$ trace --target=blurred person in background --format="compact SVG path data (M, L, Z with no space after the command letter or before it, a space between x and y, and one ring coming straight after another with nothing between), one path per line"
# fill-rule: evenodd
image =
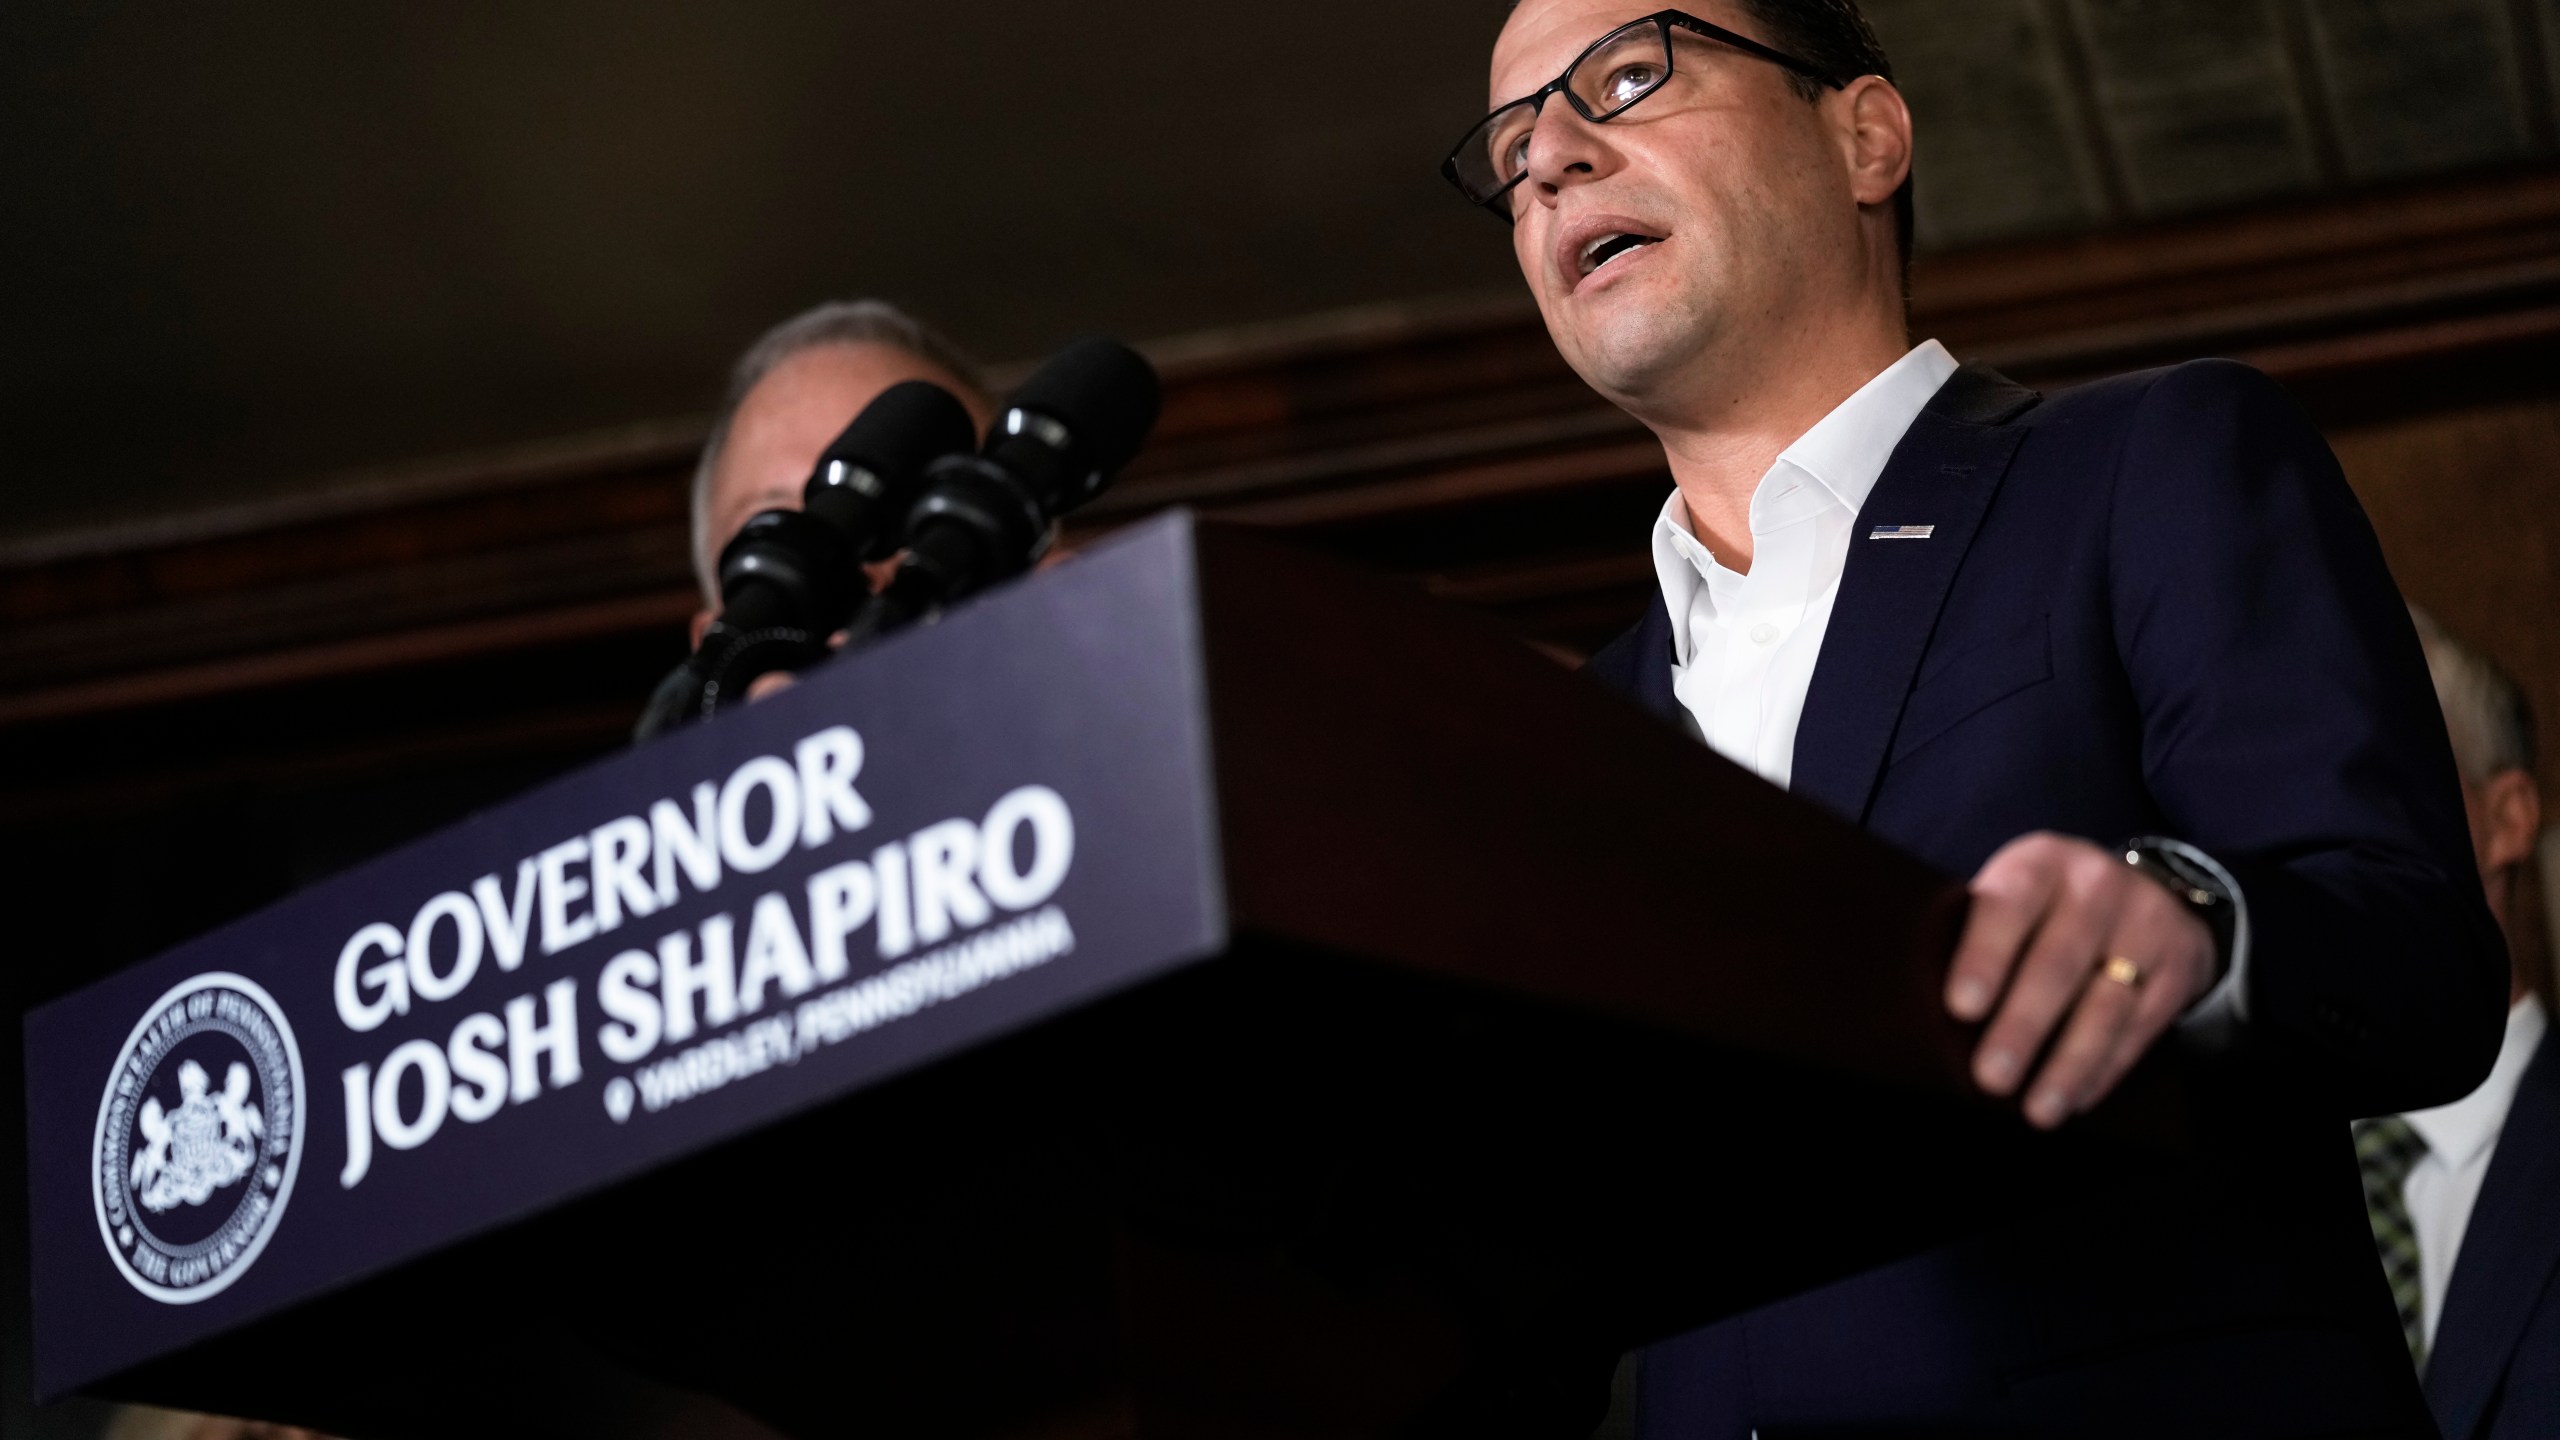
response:
M982 431L992 418L993 404L976 364L941 334L883 301L861 300L821 304L766 331L738 360L694 474L691 501L692 559L705 604L692 621L696 643L718 613L718 565L721 551L750 517L770 509L800 509L804 487L821 452L869 402L891 386L907 380L927 380L953 392Z
M2453 747L2481 879L2514 958L2504 1048L2486 1082L2453 1104L2355 1122L2354 1130L2374 1237L2425 1392L2447 1440L2500 1440L2560 1436L2560 1048L2549 1044L2550 962L2526 922L2527 876L2541 824L2533 717L2522 690L2510 675L2412 608Z
M926 380L953 392L982 432L993 416L993 404L976 364L948 339L885 301L830 301L784 321L761 336L737 361L691 482L691 559L704 602L691 623L691 642L697 646L720 609L718 570L720 553L751 517L768 509L801 509L803 489L821 453L865 406L891 386L907 380ZM690 679L681 665L663 681L649 711L657 714L670 690L682 691ZM749 693L758 697L790 682L778 672L760 679ZM895 562L872 567L876 585Z

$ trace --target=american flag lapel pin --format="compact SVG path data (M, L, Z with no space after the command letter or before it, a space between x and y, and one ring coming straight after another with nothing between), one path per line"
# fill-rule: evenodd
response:
M1867 538L1871 540L1924 540L1930 538L1934 531L1934 525L1899 525L1895 526L1876 526L1871 529Z

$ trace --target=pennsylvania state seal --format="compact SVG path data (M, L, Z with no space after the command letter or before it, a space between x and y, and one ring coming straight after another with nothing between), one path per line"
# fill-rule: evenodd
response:
M302 1065L290 1026L267 990L236 974L208 973L183 982L157 1000L123 1045L102 1100L93 1148L92 1190L102 1235L119 1270L140 1292L164 1303L189 1304L221 1292L254 1262L281 1218L301 1157L304 1122Z

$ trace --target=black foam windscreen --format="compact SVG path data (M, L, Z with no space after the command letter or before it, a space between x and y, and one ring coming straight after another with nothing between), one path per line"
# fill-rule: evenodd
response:
M1039 413L1067 427L1075 451L1085 465L1108 476L1129 463L1145 440L1161 410L1161 387L1153 366L1134 349L1116 340L1095 338L1077 342L1058 352L1022 384L1006 402L1008 407Z
M820 468L835 460L869 470L882 477L902 481L919 474L927 464L943 455L975 449L976 425L962 403L945 388L924 380L907 380L885 389L858 414L820 456Z

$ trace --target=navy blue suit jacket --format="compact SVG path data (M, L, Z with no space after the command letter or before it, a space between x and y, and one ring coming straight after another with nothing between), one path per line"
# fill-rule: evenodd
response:
M2479 890L2445 730L2412 628L2370 529L2326 445L2277 385L2237 363L2203 362L2039 396L1980 366L1960 370L1906 433L1863 508L1799 727L1791 788L1954 873L1969 874L2005 842L2044 829L2111 843L2148 832L2188 839L2219 858L2242 883L2253 927L2241 1052L2290 1097L2281 1123L2251 1119L2205 1160L2171 1174L2128 1175L2107 1193L1665 1343L1643 1357L1639 1423L1651 1437L2004 1433L2142 1436L2424 1434L2428 1424L2366 1234L2345 1120L2445 1102L2485 1076L2504 1034L2506 952ZM1671 622L1658 597L1641 623L1592 659L1593 673L1673 719ZM1869 541L1873 527L1922 525L1931 538Z
M2467 1227L2428 1362L2424 1390L2447 1440L2527 1440L2560 1435L2560 1044L2547 1034L2519 1086Z

